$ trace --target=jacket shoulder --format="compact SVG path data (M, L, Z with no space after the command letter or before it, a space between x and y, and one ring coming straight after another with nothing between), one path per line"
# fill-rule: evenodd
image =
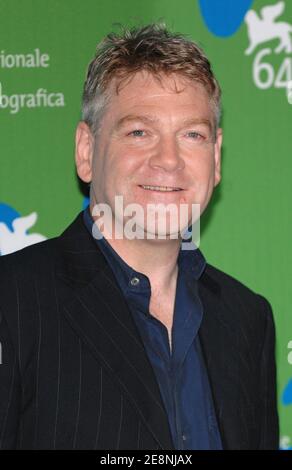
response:
M42 270L47 270L51 263L57 256L58 248L58 244L57 242L59 237L55 237L29 246L15 252L0 257L0 279L2 281L13 276L21 277L30 275L34 276Z
M272 308L269 301L261 294L255 291L237 279L214 266L208 263L202 277L202 283L208 287L217 297L222 305L230 312L235 322L245 323L251 327L256 325L261 325L269 323L274 323Z

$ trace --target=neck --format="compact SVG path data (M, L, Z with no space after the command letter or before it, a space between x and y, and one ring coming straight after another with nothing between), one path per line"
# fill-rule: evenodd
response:
M180 247L179 240L142 240L138 239L130 240L125 239L121 240L112 239L108 241L123 260L135 270L144 274L150 279L151 285L164 290L171 286L177 275L177 259Z
M181 239L140 239L136 238L131 240L124 237L121 239L114 237L115 231L113 228L111 236L107 236L106 228L103 228L102 232L107 241L123 260L136 271L143 273L148 277L153 288L165 290L171 288L176 281L178 268L177 267L177 260L180 248ZM97 217L92 217L96 221Z

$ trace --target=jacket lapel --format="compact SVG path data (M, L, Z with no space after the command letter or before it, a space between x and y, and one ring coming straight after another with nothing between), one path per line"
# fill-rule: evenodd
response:
M243 443L242 440L239 411L239 361L238 346L239 338L238 327L233 320L233 315L228 306L224 304L220 296L220 286L209 275L206 270L199 283L199 288L200 298L202 302L204 314L199 334L203 351L213 397L215 409L224 449L240 449Z
M59 296L61 304L61 310L74 329L86 344L94 356L106 367L138 412L142 420L159 444L162 449L174 449L167 418L157 382L139 333L125 300L104 257L87 231L83 222L81 213L77 218L59 238L60 254L60 262L57 267L57 275L63 282L59 284Z

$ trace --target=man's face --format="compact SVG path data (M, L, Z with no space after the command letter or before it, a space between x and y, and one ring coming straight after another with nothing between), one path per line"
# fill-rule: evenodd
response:
M147 72L139 72L116 92L116 83L110 85L110 101L102 118L98 134L94 139L90 134L86 124L80 123L77 132L77 170L80 178L92 184L91 207L98 202L109 204L115 216L115 196L122 195L124 207L132 203L140 204L145 211L149 204L174 204L179 208L180 204L188 204L188 214L185 226L190 224L192 215L191 208L193 204L200 204L200 214L204 211L211 197L214 187L220 182L220 169L221 129L214 133L214 116L208 95L202 85L190 82L178 75L163 76L160 82Z

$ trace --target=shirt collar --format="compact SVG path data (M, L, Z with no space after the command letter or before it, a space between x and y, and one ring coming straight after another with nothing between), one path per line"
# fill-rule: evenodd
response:
M111 265L118 269L120 276L122 276L124 283L130 289L134 289L138 286L132 283L135 277L139 278L139 290L144 289L149 289L150 285L148 277L142 273L136 271L122 259L99 230L96 223L94 229L96 235L98 233L99 237L94 236L95 241ZM192 241L192 246L188 244L188 249L183 249L183 244L186 242L182 242L178 257L178 266L180 274L184 276L189 280L197 280L201 277L206 265L206 261L202 253ZM90 208L88 205L83 212L83 219L85 224L92 237L93 235L93 226L94 222L90 212Z

